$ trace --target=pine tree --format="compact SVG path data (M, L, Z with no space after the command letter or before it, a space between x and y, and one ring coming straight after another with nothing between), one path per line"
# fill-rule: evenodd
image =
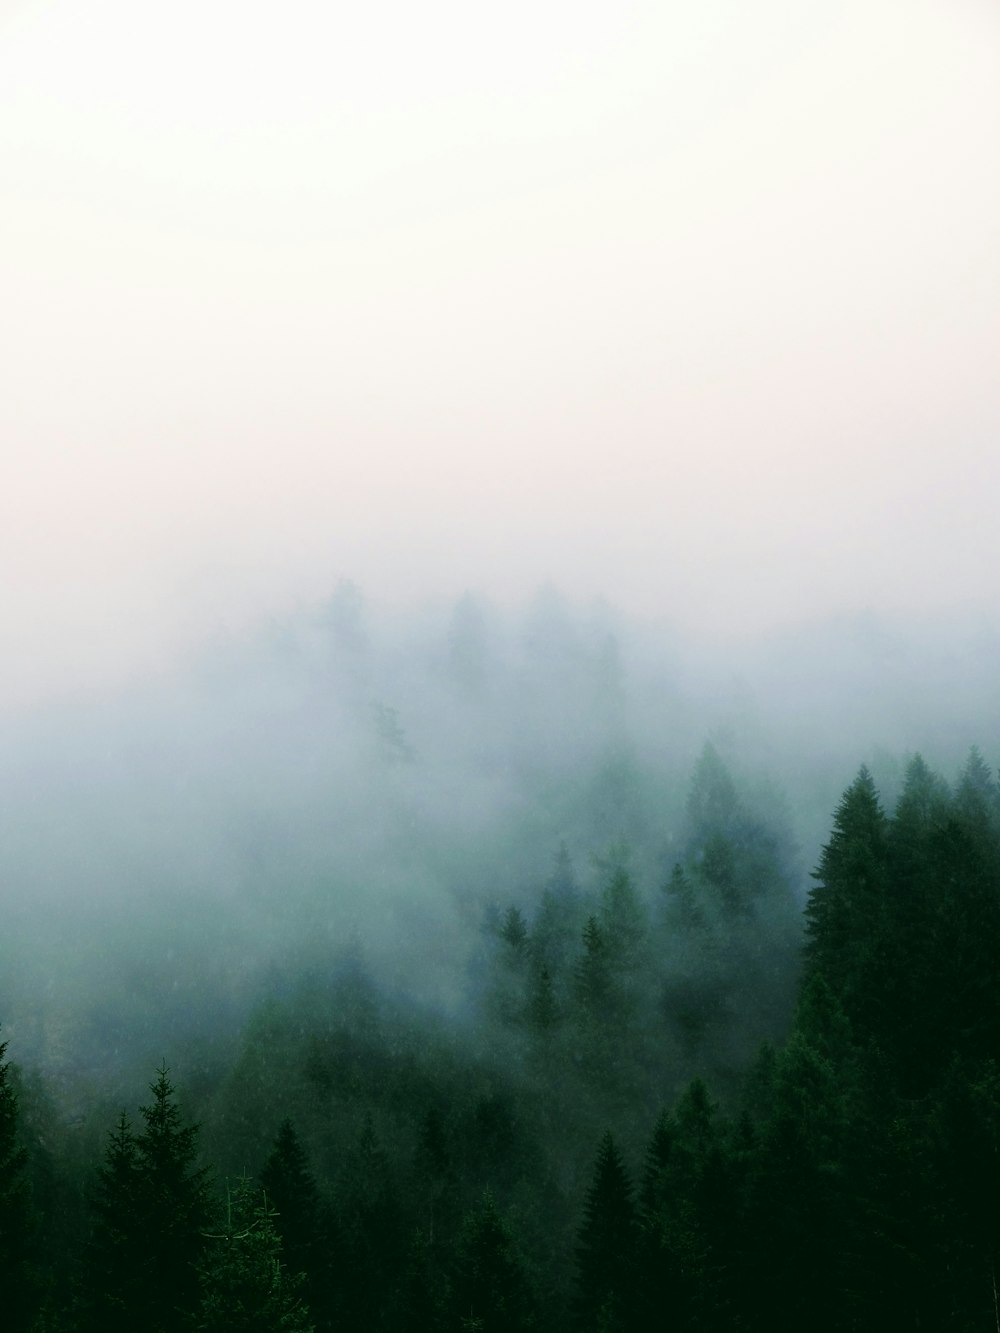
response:
M534 1035L545 1039L556 1026L559 1020L559 1012L549 971L543 963L533 980L532 989L529 1001L529 1022Z
M716 832L729 832L738 818L739 802L731 775L714 746L707 741L695 766L691 781L686 810L693 841L697 845Z
M533 1326L533 1302L524 1260L519 1251L509 1224L498 1213L492 1194L487 1190L479 1207L467 1216L459 1238L451 1281L455 1326L480 1329L485 1333L521 1333Z
M272 1151L260 1174L260 1182L273 1213L273 1224L280 1238L283 1262L291 1274L305 1274L303 1296L318 1324L322 1325L325 1312L326 1267L331 1259L320 1192L310 1171L306 1152L291 1121L286 1118L280 1126Z
M601 906L601 921L607 943L609 957L620 976L633 971L640 965L648 928L646 913L637 893L632 877L626 865L621 863L613 866L602 893Z
M147 1250L136 1142L124 1108L115 1129L109 1132L104 1160L97 1174L97 1186L91 1199L96 1221L86 1254L87 1283L83 1301L82 1320L86 1328L114 1333L127 1333L135 1327L136 1311L141 1307Z
M397 1321L405 1276L407 1241L389 1162L380 1144L370 1115L366 1115L354 1149L344 1163L338 1194L337 1225L343 1248L342 1260L337 1276L340 1319L343 1325L373 1330L392 1329Z
M93 1203L98 1219L87 1259L88 1281L84 1301L86 1326L95 1328L143 1329L143 1333L178 1333L185 1328L198 1300L196 1267L203 1244L202 1233L208 1216L207 1169L197 1166L197 1126L183 1126L166 1067L160 1069L150 1089L153 1101L139 1109L144 1124L139 1134L134 1135L124 1111L109 1139Z
M602 1139L584 1209L584 1219L579 1232L577 1250L578 1284L577 1316L581 1333L624 1333L632 1327L636 1297L635 1263L637 1247L637 1222L632 1188L624 1164L609 1131Z
M589 915L583 931L583 954L577 965L575 980L576 1000L579 1012L585 1021L594 1022L607 1021L612 998L611 970L608 955L608 946L604 932L595 915Z
M671 1178L671 1163L675 1134L671 1118L665 1113L660 1116L647 1149L638 1207L639 1238L637 1252L638 1327L651 1333L666 1328L683 1328L691 1300L691 1278L684 1265L684 1256L696 1247L689 1237L692 1221L687 1202L678 1197Z
M747 1210L744 1217L745 1251L741 1267L747 1281L741 1299L749 1328L764 1333L779 1328L807 1327L818 1330L852 1328L846 1294L851 1286L848 1242L851 1235L843 1174L845 1165L846 1107L834 1068L796 1032L778 1059L771 1083L769 1110L760 1127L760 1145L754 1155Z
M706 913L693 884L680 863L675 863L669 880L664 889L667 921L668 926L685 933L704 930L707 924Z
M180 1329L196 1301L197 1287L195 1271L202 1247L202 1234L208 1214L207 1168L197 1166L197 1125L183 1125L166 1067L161 1067L151 1088L152 1102L139 1108L144 1124L136 1139L142 1221L148 1249L144 1277L150 1328Z
M822 853L807 907L807 970L819 972L841 1004L849 1020L866 1022L871 1012L871 996L869 988L877 974L877 953L883 930L887 865L887 822L869 771L864 766L844 795L836 813L831 838Z
M3 1309L5 1329L18 1333L30 1326L34 1304L34 1284L31 1278L28 1251L30 1215L26 1151L19 1140L19 1114L18 1101L13 1085L13 1072L10 1064L4 1061L7 1045L0 1042L0 1301Z
M274 1225L274 1214L263 1193L254 1189L248 1177L242 1177L232 1186L227 1186L225 1207L216 1230L206 1237L205 1251L198 1265L199 1298L192 1324L195 1333L313 1333L313 1324L299 1294L303 1279L301 1274L292 1276L281 1258L281 1242Z
M528 929L523 915L518 907L513 905L508 908L500 932L501 937L511 951L511 955L519 960L525 955L528 942Z

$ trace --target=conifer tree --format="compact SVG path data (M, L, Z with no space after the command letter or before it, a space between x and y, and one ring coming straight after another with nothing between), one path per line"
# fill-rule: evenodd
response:
M165 1065L151 1086L152 1101L139 1109L144 1124L136 1138L136 1154L141 1185L140 1196L143 1226L148 1247L144 1281L151 1328L182 1329L186 1313L194 1307L197 1288L195 1269L202 1247L202 1234L208 1214L207 1168L197 1166L197 1126L183 1124Z
M197 1268L208 1211L207 1169L197 1166L197 1126L184 1126L165 1066L150 1087L152 1101L139 1109L144 1126L134 1135L124 1111L110 1136L93 1203L98 1220L88 1258L88 1293L84 1301L90 1326L140 1329L145 1333L181 1333L198 1303Z
M398 1319L400 1298L404 1286L407 1242L389 1161L379 1142L371 1116L366 1114L355 1146L343 1165L338 1193L337 1224L344 1252L337 1276L340 1323L373 1330L392 1329Z
M86 1255L87 1281L82 1318L86 1327L111 1333L130 1333L142 1301L147 1239L144 1234L143 1206L136 1143L127 1114L123 1108L115 1129L109 1132L104 1160L97 1173L97 1183L91 1202L97 1218Z
M632 1188L622 1159L611 1135L608 1131L601 1142L585 1204L583 1222L578 1235L577 1255L578 1283L577 1316L581 1333L624 1333L632 1327L636 1302L636 1280L637 1222Z
M605 934L595 915L589 915L583 931L583 953L577 964L575 980L576 999L579 1012L585 1021L594 1022L607 1021L610 1016L609 1007L612 1001L611 971Z
M887 866L887 822L869 771L864 766L844 795L835 815L832 835L822 853L807 907L807 969L821 973L851 1021L865 1020L870 1012L870 986L877 970L877 947L882 938Z
M743 1270L748 1280L743 1296L749 1327L763 1333L778 1328L806 1327L831 1331L852 1327L846 1296L851 1284L846 1244L850 1231L843 1177L845 1161L845 1105L833 1067L796 1032L779 1058L772 1085L770 1111L760 1129L761 1139L755 1158L744 1224L749 1249Z
M703 930L707 924L707 920L704 907L700 902L693 883L680 863L675 863L669 880L664 889L666 904L667 925L683 932L691 932Z
M626 864L620 863L613 866L602 893L601 906L601 921L607 943L608 955L619 975L633 971L639 966L648 928L646 913Z
M534 978L529 1003L529 1022L535 1035L544 1038L548 1036L558 1023L559 1013L551 977L548 969L543 963Z
M246 1176L227 1187L225 1206L215 1231L209 1233L198 1269L199 1299L192 1323L195 1333L313 1333L314 1326L299 1294L303 1279L301 1274L291 1275L281 1258L281 1242L274 1225L274 1214L262 1192L255 1189Z
M260 1182L272 1212L274 1226L280 1238L284 1266L293 1274L304 1274L303 1297L319 1324L323 1322L326 1287L326 1269L332 1258L320 1193L310 1170L306 1152L291 1121L286 1118L281 1124L271 1153L260 1174Z
M26 1151L18 1138L18 1101L13 1085L13 1070L4 1059L8 1044L0 1042L0 1292L5 1324L13 1333L18 1333L29 1328L34 1302L28 1255L28 1238L30 1218Z
M479 1206L466 1217L458 1242L451 1281L455 1326L481 1329L483 1333L522 1333L533 1326L533 1302L525 1264L516 1244L510 1225L500 1216L491 1192L487 1190Z

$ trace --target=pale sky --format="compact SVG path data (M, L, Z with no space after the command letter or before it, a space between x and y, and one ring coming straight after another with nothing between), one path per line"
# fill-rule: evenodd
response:
M714 637L855 606L906 612L963 604L989 614L1000 586L1000 10L986 0L604 0L265 2L258 0L0 0L0 702L19 703L151 663L183 640L287 599L317 598L346 575L377 599L459 594L470 585L500 597L523 596L543 581Z

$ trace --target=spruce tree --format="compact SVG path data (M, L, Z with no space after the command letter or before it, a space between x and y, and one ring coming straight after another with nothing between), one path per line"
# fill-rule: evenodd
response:
M142 1130L135 1136L124 1111L109 1139L93 1202L97 1222L87 1258L85 1324L93 1328L141 1329L145 1333L182 1333L198 1302L197 1265L203 1245L203 1233L208 1215L207 1169L197 1166L197 1127L183 1125L166 1068L161 1068L151 1088L151 1104L141 1107Z
M204 1251L198 1265L199 1299L191 1324L195 1333L313 1333L313 1324L299 1294L303 1279L301 1274L291 1274L282 1259L281 1242L274 1225L274 1214L262 1191L255 1189L246 1176L227 1187L225 1206L215 1229L206 1236Z
M12 1333L20 1333L30 1326L34 1300L28 1253L30 1210L27 1171L27 1153L19 1139L19 1115L18 1100L14 1089L11 1065L4 1060L7 1045L0 1042L0 1295L4 1316L4 1327Z
M148 1251L144 1269L146 1305L152 1328L167 1331L182 1328L197 1299L196 1267L202 1248L202 1233L208 1216L207 1169L197 1165L198 1126L183 1124L166 1067L161 1067L151 1088L152 1101L139 1109L144 1124L136 1139L142 1220Z
M591 1184L586 1197L583 1222L578 1235L577 1256L578 1280L577 1316L580 1333L624 1333L632 1327L637 1299L636 1285L637 1221L632 1188L623 1161L611 1135L607 1131L600 1144Z
M806 960L807 971L821 974L843 1007L849 1020L867 1022L871 1013L871 986L878 976L878 948L883 936L887 863L887 821L869 771L863 766L853 784L847 789L835 815L832 835L822 854L806 910L807 932Z
M524 1260L516 1244L510 1225L499 1215L491 1191L486 1191L479 1206L466 1217L459 1238L451 1278L454 1327L480 1329L484 1333L522 1333L533 1326L533 1300Z
M97 1173L97 1183L90 1202L97 1219L85 1255L86 1282L83 1295L81 1319L85 1328L113 1333L127 1333L135 1326L136 1312L141 1306L147 1254L137 1148L129 1120L123 1108L115 1129L109 1132L104 1160Z
M291 1121L286 1118L281 1124L271 1153L260 1174L260 1183L270 1208L274 1227L280 1238L283 1263L290 1273L305 1275L303 1296L318 1324L323 1324L326 1268L331 1259L320 1192L310 1171L306 1152Z

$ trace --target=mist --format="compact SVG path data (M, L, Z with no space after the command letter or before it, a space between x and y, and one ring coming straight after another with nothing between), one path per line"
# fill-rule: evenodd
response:
M400 607L477 588L503 603L522 602L547 580L577 599L598 597L716 644L835 613L920 615L993 608L990 562L999 406L990 350L998 343L994 225L1000 199L990 131L998 113L996 15L980 4L821 4L669 5L514 7L494 23L440 2L417 22L390 0L348 20L304 0L280 17L261 5L178 5L167 20L111 0L87 8L54 1L4 6L0 36L3 400L3 694L7 711L54 692L123 679L213 632L324 594L344 577Z
M963 1153L999 1125L991 971L1000 942L1000 700L995 498L1000 491L1000 168L1000 19L975 0L574 4L328 6L179 0L167 11L122 0L17 0L0 6L0 1258L20 1275L14 1333L158 1329L216 1328L234 1201L311 1180L261 1224L295 1329L565 1329L692 1328L814 1326L817 1290L830 1328L979 1327L1000 1246ZM152 1124L178 1095L192 1126L177 1138L189 1249L153 1207L125 1249L113 1165L146 1170ZM618 1192L621 1252L590 1263L602 1189ZM743 1246L735 1235L772 1235L788 1269ZM500 1296L477 1287L487 1249L504 1274ZM913 1180L883 1212L868 1182Z

